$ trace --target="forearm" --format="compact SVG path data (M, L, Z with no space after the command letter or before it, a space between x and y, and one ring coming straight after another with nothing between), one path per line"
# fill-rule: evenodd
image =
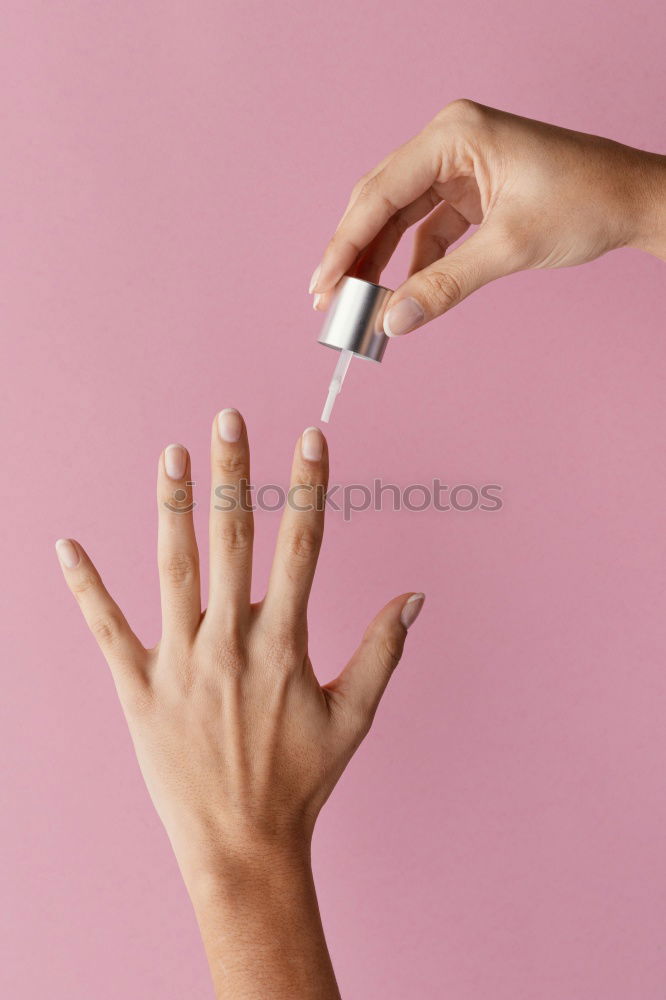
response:
M289 854L285 851L269 852L246 859L222 862L214 869L185 878L200 928L218 1000L322 1000L339 1000L339 993L324 936L311 868L308 848Z

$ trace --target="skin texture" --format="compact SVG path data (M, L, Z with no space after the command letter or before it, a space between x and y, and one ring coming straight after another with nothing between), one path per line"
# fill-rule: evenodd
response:
M381 162L355 185L345 212L311 281L315 309L327 309L335 285L345 273L376 282L407 229L418 222L409 276L388 301L383 322L387 335L405 334L439 316L494 279L528 268L554 268L582 264L623 245L639 248L666 259L666 157L637 150L603 138L571 131L461 100L448 105L420 133ZM472 226L479 227L447 256L448 249Z
M211 445L210 576L208 609L201 614L198 550L193 527L190 459L182 445L169 446L160 458L158 470L158 555L163 621L162 637L156 649L143 648L78 541L60 540L56 546L66 581L110 666L148 791L170 839L198 919L218 998L330 999L339 996L322 929L310 864L310 844L316 816L368 730L385 687L401 656L407 629L422 607L424 595L407 593L392 600L373 621L356 653L332 684L320 686L308 657L307 604L323 533L323 495L329 474L326 441L316 428L304 432L295 449L291 478L301 510L285 507L266 598L258 604L250 604L253 521L243 484L249 480L249 449L245 425L238 411L225 410L213 424Z

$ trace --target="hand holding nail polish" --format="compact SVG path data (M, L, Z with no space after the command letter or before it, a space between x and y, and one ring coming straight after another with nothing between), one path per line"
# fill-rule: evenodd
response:
M513 115L460 99L445 107L426 127L357 182L345 213L309 283L317 309L326 309L342 276L349 275L376 283L407 229L418 222L408 279L391 295L384 317L384 331L388 337L403 336L444 313L493 280L527 268L554 268L586 263L613 249L632 246L666 259L666 158L608 140ZM448 251L472 225L479 228L455 249Z

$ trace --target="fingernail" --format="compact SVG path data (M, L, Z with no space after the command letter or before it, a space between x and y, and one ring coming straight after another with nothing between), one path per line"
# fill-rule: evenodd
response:
M384 318L384 331L388 337L405 335L423 322L425 315L421 306L417 300L411 297L402 300L388 310Z
M313 302L313 308L315 311L318 310L320 301L321 301L322 295L318 293L314 295Z
M317 283L321 269L321 264L315 270L312 275L310 282L308 291L311 295L317 284Z
M301 449L303 458L309 461L316 462L321 460L323 453L324 439L322 434L317 427L310 427L303 432L301 439Z
M187 451L181 444L172 444L165 449L164 460L165 470L168 477L174 480L182 480L185 474L187 462Z
M425 593L416 593L409 598L403 607L400 617L401 622L405 629L409 629L421 612L425 598Z
M74 568L78 565L80 557L76 546L68 539L58 539L55 544L56 553L62 566L69 569Z
M234 443L239 440L242 432L242 419L239 412L235 409L231 408L226 408L218 414L218 428L220 436L225 442Z

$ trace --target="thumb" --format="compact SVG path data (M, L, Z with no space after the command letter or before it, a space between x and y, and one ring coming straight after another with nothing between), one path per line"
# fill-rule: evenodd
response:
M425 598L424 593L411 593L396 597L385 606L369 625L359 646L349 662L337 679L327 688L345 703L346 714L360 721L362 728L369 728L380 700L391 676L401 657L408 629L416 619L422 609Z
M454 307L470 294L491 281L515 270L504 249L502 240L493 235L493 230L482 226L456 249L410 277L394 293L388 303L384 319L384 331L387 336L401 336L421 326Z

